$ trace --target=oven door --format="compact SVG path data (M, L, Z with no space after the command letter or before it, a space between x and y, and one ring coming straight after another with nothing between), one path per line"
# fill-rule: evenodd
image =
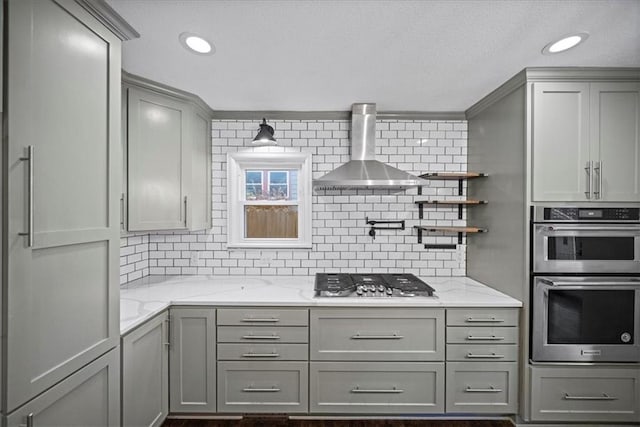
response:
M632 224L541 224L534 224L533 237L533 272L538 273L595 273L636 274L640 273L640 225Z
M640 278L608 277L534 277L533 292L532 361L593 362L640 362Z

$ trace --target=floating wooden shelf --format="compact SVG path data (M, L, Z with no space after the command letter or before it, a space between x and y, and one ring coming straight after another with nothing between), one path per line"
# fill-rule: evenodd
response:
M478 233L482 233L487 232L487 229L484 229L476 227L449 226L419 226L417 225L413 227L418 230L418 243L422 243L422 236L423 232L435 232L454 233L458 233L458 244L462 244L462 238L463 234Z
M482 200L423 200L414 202L418 204L419 212L419 219L423 219L424 213L423 208L423 204L455 206L458 205L458 219L462 219L462 214L463 206L475 206L485 204L489 202Z
M415 201L416 204L431 204L438 205L436 204L445 205L475 205L486 204L488 201L480 200L422 200L420 201Z
M421 174L419 177L428 180L458 180L458 195L463 197L463 181L471 179L487 177L487 174L474 172L434 172ZM418 243L422 243L423 232L434 232L457 233L458 237L458 244L462 244L463 235L471 233L483 233L488 231L482 228L474 227L438 226L426 226L418 225L413 227L417 229L418 237ZM421 200L415 201L419 209L419 219L423 219L424 214L423 205L439 205L458 206L458 218L462 220L463 214L463 206L476 206L488 203L486 200L448 200ZM456 249L456 244L425 244L425 249ZM418 195L422 195L422 187L418 187Z
M421 178L428 180L458 180L458 194L461 195L463 194L463 181L466 180L485 177L488 175L484 173L470 172L455 172L451 173L443 172L436 172L432 173L426 173L418 176ZM418 186L418 194L421 195L422 193L422 188Z

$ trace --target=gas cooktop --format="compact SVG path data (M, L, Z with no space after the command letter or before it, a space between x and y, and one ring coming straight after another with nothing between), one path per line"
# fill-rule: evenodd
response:
M317 273L315 277L315 284L314 288L316 297L400 297L433 296L434 289L424 282L412 274L357 274L335 273Z

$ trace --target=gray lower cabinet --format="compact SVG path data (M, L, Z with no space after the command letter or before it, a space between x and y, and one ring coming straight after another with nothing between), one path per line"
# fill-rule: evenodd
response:
M311 360L344 361L348 360L361 361L433 361L444 360L445 344L444 309L407 308L401 309L371 309L367 308L331 309L318 308L311 311L310 320L311 329L310 340L310 348Z
M197 412L202 413L216 411L216 342L215 308L206 308L177 307L170 309L170 342L169 359L170 395L169 400L171 413Z
M445 371L443 362L311 362L310 367L310 413L358 413L362 414L423 413L443 413L445 408L444 392L445 386Z
M296 413L306 413L308 409L308 362L248 362L218 361L218 412L243 413L259 412Z
M572 421L595 422L640 422L640 368L636 367L552 366L539 367L534 366L530 368L531 382L531 421Z
M476 308L466 309L447 309L446 382L446 413L483 413L506 414L516 413L518 408L518 348L519 336L518 323L519 309Z
M153 427L160 426L168 414L169 405L168 338L168 313L164 312L145 323L126 335L122 339L122 427Z
M26 426L41 427L100 427L111 426L115 427L120 425L120 361L119 348L115 348L89 364L8 415L6 419L6 427L22 427Z
M308 412L308 402L309 312L306 308L300 309L262 308L250 307L248 308L223 308L218 310L217 324L218 340L217 350L218 366L218 411L235 413L276 412L303 413Z

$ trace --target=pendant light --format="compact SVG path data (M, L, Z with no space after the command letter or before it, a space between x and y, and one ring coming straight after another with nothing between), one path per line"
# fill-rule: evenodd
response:
M268 125L265 118L263 118L263 122L260 125L260 129L258 133L254 139L253 139L252 143L258 145L277 145L277 142L273 135L274 135L274 128Z

